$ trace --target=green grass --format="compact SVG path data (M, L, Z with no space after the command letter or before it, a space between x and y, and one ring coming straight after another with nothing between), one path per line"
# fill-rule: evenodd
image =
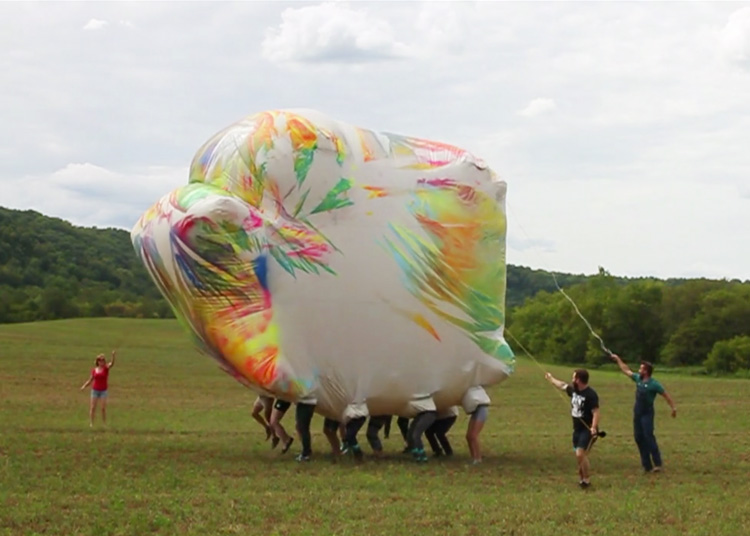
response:
M490 392L494 402L482 439L486 463L470 467L463 437L467 420L463 414L450 434L458 457L417 466L401 456L397 431L386 443L387 459L356 465L349 458L331 464L318 416L314 423L314 461L300 465L293 460L297 445L285 457L269 450L259 426L248 417L253 395L195 351L175 321L97 319L0 326L0 535L198 534L363 535L376 534L527 535L592 534L745 534L750 532L750 433L750 382L669 374L661 378L678 404L678 419L669 419L666 402L657 400L657 433L667 469L662 475L642 475L630 429L634 385L618 372L593 370L591 382L602 400L602 426L609 436L597 443L592 457L593 489L579 490L570 440L571 421L567 399L545 382L539 365L520 358L516 374ZM109 424L106 430L88 427L88 393L79 391L93 364L94 356L120 344L119 357L110 377ZM552 374L568 379L571 369L550 366ZM293 429L293 417L287 416L285 426Z

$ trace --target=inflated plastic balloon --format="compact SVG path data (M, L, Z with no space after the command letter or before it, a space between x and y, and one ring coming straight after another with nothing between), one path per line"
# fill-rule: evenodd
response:
M189 184L166 195L143 215L132 231L134 247L161 291L202 350L218 361L223 369L254 390L290 401L315 400L321 413L336 418L364 413L409 415L426 404L440 409L458 404L471 405L472 388L496 384L513 372L513 354L503 337L506 278L505 251L505 186L481 160L461 149L441 143L361 129L307 110L261 112L234 124L212 137L197 153L191 165Z

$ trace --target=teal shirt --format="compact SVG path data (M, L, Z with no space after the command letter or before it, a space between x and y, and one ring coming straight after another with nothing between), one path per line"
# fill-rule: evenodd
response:
M655 398L658 394L662 394L666 391L663 386L657 380L650 378L644 381L638 373L632 373L631 378L636 384L636 389L634 411L635 414L641 414L653 411Z

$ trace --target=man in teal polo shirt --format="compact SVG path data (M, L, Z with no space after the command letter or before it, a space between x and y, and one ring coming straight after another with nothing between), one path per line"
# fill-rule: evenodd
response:
M654 402L657 394L661 394L668 402L672 410L672 417L676 417L676 407L673 401L660 382L652 378L653 365L645 361L641 362L638 373L633 373L618 355L612 354L611 358L617 363L621 371L636 383L636 390L634 410L634 437L640 453L642 466L646 472L659 472L662 468L662 459L654 433Z

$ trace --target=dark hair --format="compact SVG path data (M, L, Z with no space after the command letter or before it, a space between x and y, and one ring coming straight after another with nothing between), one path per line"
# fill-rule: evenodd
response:
M586 384L588 383L589 379L589 374L587 370L585 369L575 369L574 374L576 379L580 381L581 383Z
M641 365L643 365L649 377L652 376L653 372L653 366L650 362L646 361L641 361Z

